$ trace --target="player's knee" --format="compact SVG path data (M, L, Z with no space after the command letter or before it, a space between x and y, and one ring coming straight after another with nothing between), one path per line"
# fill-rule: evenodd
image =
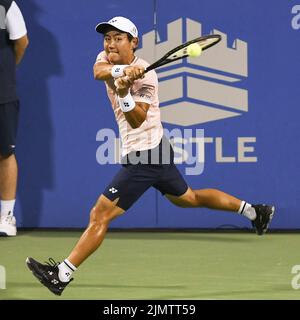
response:
M198 207L199 207L199 201L198 196L196 192L190 189L190 191L185 196L182 202L181 203L181 207L187 208Z
M105 211L101 210L97 207L95 207L91 210L90 217L90 225L99 226L103 225L104 224L108 224L109 222L109 214Z
M97 205L93 208L92 209L90 215L90 224L101 226L104 225L109 224L111 220L113 220L115 217L113 213L113 208L108 207L100 204L101 205Z
M175 199L171 198L172 203L179 207L184 208L188 208L197 206L197 197L196 193L192 190L190 189L187 193L180 197Z

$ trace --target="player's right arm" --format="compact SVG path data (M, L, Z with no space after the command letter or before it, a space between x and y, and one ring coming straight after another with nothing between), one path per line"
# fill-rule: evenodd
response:
M113 78L112 74L112 70L115 66L109 63L109 62L105 53L105 51L102 51L98 56L95 63L93 68L94 76L95 79L105 81ZM127 76L131 78L132 79L138 79L142 77L143 77L144 72L144 68L140 66L138 66L122 65L123 69L123 73L122 76Z
M94 73L94 78L97 80L101 80L103 81L108 80L112 78L112 74L111 73L113 65L103 62L96 62L93 69Z

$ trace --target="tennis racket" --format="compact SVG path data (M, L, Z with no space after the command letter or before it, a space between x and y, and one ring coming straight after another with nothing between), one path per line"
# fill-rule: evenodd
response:
M161 58L146 68L145 73L149 71L167 64L175 61L181 59L185 58L189 56L187 53L187 47L192 44L196 43L201 47L203 51L215 45L219 42L221 41L221 35L217 35L213 34L215 35L208 35L196 38L176 47L168 52Z

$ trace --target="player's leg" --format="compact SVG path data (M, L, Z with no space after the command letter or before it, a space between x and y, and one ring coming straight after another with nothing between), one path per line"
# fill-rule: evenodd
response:
M19 105L18 100L14 102L0 105L0 201L1 210L0 229L0 235L15 236L17 231L16 228L16 223L14 215L14 208L16 196L18 169L16 158L14 153L15 151L17 129L18 121Z
M257 204L259 205L252 205L219 190L215 189L205 189L193 190L189 188L182 196L175 196L170 194L166 194L166 197L174 204L178 206L188 208L203 207L217 210L221 210L235 212L240 214L251 220L252 225L255 229L257 234L261 235L266 232L274 214L275 207L273 206Z
M82 262L100 246L104 238L110 222L115 218L131 207L134 202L152 185L155 178L153 172L146 170L137 165L129 165L122 168L107 187L103 193L99 198L96 204L92 209L90 215L90 221L88 226L75 246L67 258L61 263L56 263L53 259L49 259L50 265L42 264L32 258L27 258L26 262L29 268L33 273L49 290L55 294L60 295L64 289L72 280L72 274Z
M0 149L0 182L1 180L0 187L0 195L1 201L10 201L15 199L16 197L17 179L18 172L18 168L16 158L14 154L9 155L3 154ZM11 209L13 213L13 206ZM4 213L4 210L0 212ZM5 212L9 210L8 208ZM3 209L5 208L0 208Z
M56 263L51 257L48 264L42 264L30 257L26 259L27 266L32 272L36 278L52 292L57 295L61 295L66 286L72 281L72 274L82 262L86 259L100 246L104 239L110 222L119 215L123 213L123 209L117 206L119 198L112 201L103 195L101 195L96 204L92 209L90 213L90 220L88 226L71 252L67 259L66 259L61 263Z
M112 220L123 213L125 213L123 209L117 206L119 198L112 201L103 195L101 195L98 200L96 204L92 209L90 213L90 219L89 224L76 245L70 254L67 259L72 265L77 267L90 255L100 246L104 238L109 225Z
M174 204L181 207L204 207L212 209L230 211L234 211L238 212L241 206L242 201L228 194L216 189L205 189L193 190L189 187L183 195L179 196L174 196L166 193L166 197Z
M238 213L246 217L251 220L253 226L258 234L260 235L266 232L275 210L273 206L263 205L252 205L222 191L215 189L202 189L194 190L189 187L188 186L180 173L174 164L170 164L162 177L156 186L171 202L177 206L187 208L204 207L217 210L229 211Z
M79 241L67 259L73 266L77 267L94 251L99 247L102 242L110 222L115 218L123 213L131 207L137 200L152 184L158 174L157 170L154 169L150 170L149 166L141 165L127 165L122 168L105 190L90 213L90 221L86 230L81 237Z

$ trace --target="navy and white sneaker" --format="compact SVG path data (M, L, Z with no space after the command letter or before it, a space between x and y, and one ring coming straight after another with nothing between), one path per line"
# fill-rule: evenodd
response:
M61 282L58 276L59 270L58 268L59 262L55 262L52 258L49 258L49 262L46 262L46 264L42 264L30 257L26 258L26 263L28 267L35 277L46 287L53 293L60 296L65 288L73 279L72 277L68 282Z
M275 207L273 206L266 205L262 204L256 204L258 205L253 205L251 206L255 209L256 215L256 219L252 221L252 225L258 235L262 235L266 233L268 229L270 223L273 217L275 211Z

